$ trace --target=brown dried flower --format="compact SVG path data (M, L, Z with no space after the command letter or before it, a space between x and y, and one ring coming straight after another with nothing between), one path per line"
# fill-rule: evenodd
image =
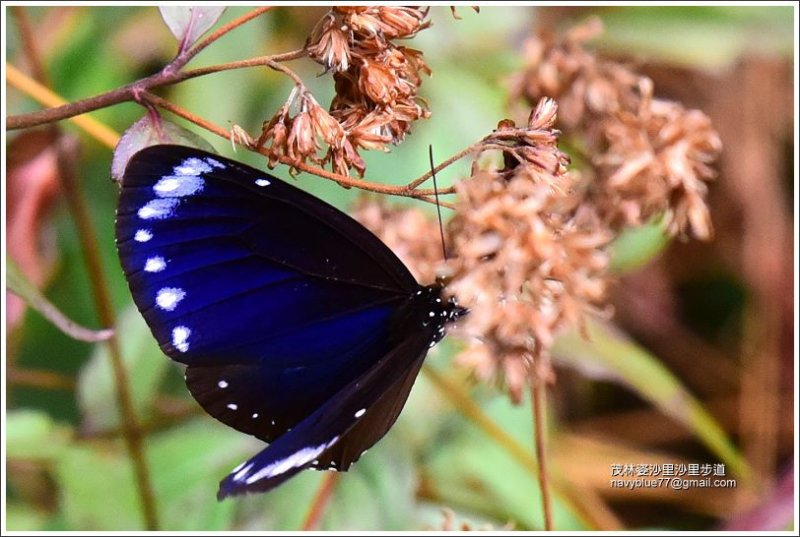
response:
M590 207L580 205L574 189L581 176L567 172L567 157L556 148L557 132L549 128L555 121L555 102L543 99L532 113L527 128L519 129L506 122L486 140L489 149L502 142L505 151L514 156L514 163L499 171L479 171L457 185L457 211L448 228L455 257L449 264L453 278L448 288L472 311L460 333L470 335L470 347L458 357L459 362L473 369L481 380L501 380L514 401L519 402L531 373L550 378L548 350L556 333L567 325L581 325L585 312L597 312L595 305L603 299L607 284L608 257L605 248L613 236Z
M429 117L430 113L417 96L422 74L431 74L419 51L395 45L391 39L412 37L430 24L426 19L427 9L414 7L359 7L335 7L319 21L307 42L306 49L310 56L334 72L336 94L330 106L330 116L342 126L342 141L330 145L323 163L330 162L334 171L346 175L352 167L361 175L364 171L364 164L358 149L387 150L387 143L400 143L411 129L411 124L418 119Z
M284 156L295 162L304 162L308 160L321 164L325 159L319 154L323 141L330 148L340 149L345 141L345 131L336 119L323 109L310 93L304 87L297 87L290 95L288 100L274 117L263 126L261 135L256 143L257 147L266 146L269 157L269 165L273 166ZM298 111L294 117L290 117L289 112L294 106Z
M332 9L343 16L343 23L347 26L356 34L364 36L378 36L385 39L408 38L412 37L421 30L429 26L430 22L425 20L429 8L389 6L375 7L370 6L350 7L339 6Z
M333 12L328 12L316 25L308 39L305 47L310 57L322 64L329 70L337 71L346 71L350 66L350 42L352 34L337 19Z
M720 153L721 143L707 116L698 110L687 110L679 104L654 98L652 81L615 62L601 60L584 48L584 42L602 33L602 25L597 18L568 32L560 41L548 35L529 40L525 49L528 66L513 79L512 96L535 102L545 95L554 98L559 102L559 124L568 136L575 138L591 159L592 169L585 172L586 178L594 183L588 193L602 218L615 227L642 224L656 215L665 214L668 232L674 235L691 233L698 238L710 238L712 230L704 200L708 181L715 176L710 164Z

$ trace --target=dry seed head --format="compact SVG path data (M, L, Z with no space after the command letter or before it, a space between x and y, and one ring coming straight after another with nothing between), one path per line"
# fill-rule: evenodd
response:
M543 96L553 97L559 104L559 125L591 158L592 169L585 171L585 177L593 184L586 190L588 203L594 203L598 214L614 228L641 224L658 215L666 215L667 231L674 235L691 235L703 239L710 238L713 233L705 201L708 181L716 175L710 165L721 152L721 143L707 116L698 110L687 110L679 104L654 98L652 81L621 64L600 59L585 48L585 42L603 31L599 20L594 19L569 31L562 40L549 34L529 40L525 46L526 70L513 78L512 97L525 97L530 102L536 102Z

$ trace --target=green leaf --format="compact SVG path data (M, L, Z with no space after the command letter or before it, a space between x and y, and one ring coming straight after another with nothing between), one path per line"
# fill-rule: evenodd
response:
M91 531L129 531L143 529L144 526L134 481L133 467L120 442L108 442L72 446L63 452L56 467L56 479L61 491L60 500L61 508L70 529L86 532Z
M221 530L230 528L237 505L236 501L216 502L217 483L238 463L259 447L250 437L234 432L204 416L168 431L148 437L145 449L162 530L177 531ZM144 528L131 460L121 441L97 441L89 444L71 446L65 450L56 465L56 479L61 491L62 510L71 529L113 531L132 531Z
M169 7L159 7L162 18L179 43L180 52L185 51L195 43L199 37L214 25L226 9L225 7L171 6Z
M616 274L623 274L634 271L648 263L664 250L669 243L669 237L665 234L663 224L659 222L652 222L641 226L624 229L613 242L611 246L611 271Z
M470 427L461 434L448 437L447 442L434 452L426 465L427 482L438 497L441 505L461 510L470 518L490 520L496 529L510 522L519 530L539 530L543 528L540 490L536 478L501 447L475 428ZM487 405L487 412L502 429L531 446L532 453L531 413L529 405L515 406L505 397L496 397ZM556 493L551 494L555 527L564 530L578 530L585 529L567 500Z
M150 466L159 507L159 513L162 529L173 531L210 531L230 529L237 505L236 501L217 502L216 495L219 482L239 463L245 460L263 446L250 437L232 430L207 417L202 417L151 438L149 453Z
M131 305L120 317L117 323L117 328L123 362L126 370L131 396L138 419L147 418L151 413L151 404L170 363L160 350L148 327L139 312ZM84 425L90 432L118 427L119 421L115 381L107 346L98 346L86 365L79 374L77 398L84 417Z
M36 410L20 409L7 412L5 425L7 453L7 458L34 459L55 459L70 441L72 431L67 427L56 424L48 414Z
M41 511L22 503L12 501L7 504L5 513L6 529L10 531L29 532L46 531L51 517L48 513Z
M347 473L340 476L331 501L325 512L322 529L327 530L349 530L353 531L382 530L387 531L409 529L413 523L415 511L415 491L416 487L415 472L410 452L403 445L397 435L390 433L359 460Z
M610 325L591 320L587 323L588 339L583 338L576 330L566 332L557 338L552 349L552 355L556 362L583 372L588 376L612 381L626 386L654 405L664 413L689 429L735 473L743 479L750 479L751 469L717 422L680 382L658 359L630 340Z

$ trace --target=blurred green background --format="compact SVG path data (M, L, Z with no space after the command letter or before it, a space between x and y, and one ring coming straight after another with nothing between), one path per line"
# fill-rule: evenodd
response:
M780 309L779 334L762 335L758 322L762 296L737 261L745 252L735 214L724 208L734 197L726 183L726 162L710 198L718 236L714 244L668 245L655 227L628 231L614 246L621 291L612 296L618 328L598 324L590 343L568 334L556 346L559 379L552 388L549 418L555 525L558 530L629 529L716 529L774 499L794 453L791 407L794 373L791 349L784 345L793 310ZM479 14L462 6L455 21L448 8L432 8L433 26L405 44L422 50L433 73L420 87L433 116L416 124L406 142L389 153L365 153L368 180L404 184L428 170L427 145L440 161L483 137L509 114L506 79L523 65L522 42L535 28L564 29L593 15L600 16L607 30L594 44L600 52L625 60L664 85L666 97L680 98L712 115L738 70L750 62L791 63L793 44L792 7L681 7L551 8L482 6ZM532 467L513 455L515 445L533 456L530 401L516 407L491 387L476 385L450 362L458 346L447 339L429 354L428 364L502 432L489 435L464 403L454 406L441 386L422 374L396 427L337 483L320 528L332 530L391 530L442 529L446 507L474 527L543 529L538 486ZM10 530L134 530L144 528L131 465L121 440L111 371L104 347L71 340L33 311L7 323L5 434L7 444L5 525ZM307 471L272 493L217 503L217 482L262 445L203 414L185 390L180 369L161 354L133 305L116 257L112 232L117 188L108 178L112 152L65 121L62 128L80 137L80 188L87 202L118 320L117 326L139 418L148 425L146 447L161 530L293 530L301 527L324 474ZM122 85L159 70L175 53L176 44L154 7L86 7L25 7L53 91L68 100L78 100ZM285 100L292 84L281 74L261 68L217 73L159 91L159 95L221 126L236 124L254 134ZM47 297L69 317L84 326L99 326L77 233L61 195L55 194L51 205L36 218L27 238L46 266L40 283ZM189 68L298 49L325 8L279 7L243 26L202 52ZM725 464L738 483L736 490L622 491L609 488L609 463L650 463L661 460ZM764 401L774 425L768 454L761 437L749 435L743 411L736 404L747 391L747 373L760 364L746 359L748 351L761 337L776 338L779 355L767 357L781 384L773 387L780 406ZM791 174L792 131L785 126L771 137L778 199L791 220L794 184ZM667 301L664 330L646 330L629 302L636 294ZM302 174L296 183L345 210L360 193ZM291 63L323 106L333 97L331 80L315 62L303 60ZM120 133L144 113L140 106L126 102L91 114ZM15 18L6 16L7 62L27 71ZM8 115L40 109L40 105L7 84ZM262 156L232 151L230 142L204 134L220 153L263 168ZM25 191L12 182L7 168L7 227ZM445 185L469 173L469 160L450 167L439 179ZM6 151L28 142L23 131L6 132ZM737 141L723 124L719 127L728 153ZM219 25L244 13L247 8L231 7ZM280 166L273 173L289 178Z

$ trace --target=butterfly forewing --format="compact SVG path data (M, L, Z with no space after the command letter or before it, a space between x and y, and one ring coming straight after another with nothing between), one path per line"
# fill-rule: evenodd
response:
M118 209L116 231L120 259L136 303L161 346L170 357L191 366L186 376L192 393L211 415L242 431L269 440L307 414L374 362L387 348L385 333L388 319L417 282L387 248L348 216L283 181L235 162L194 149L175 146L153 146L132 157L124 174Z

